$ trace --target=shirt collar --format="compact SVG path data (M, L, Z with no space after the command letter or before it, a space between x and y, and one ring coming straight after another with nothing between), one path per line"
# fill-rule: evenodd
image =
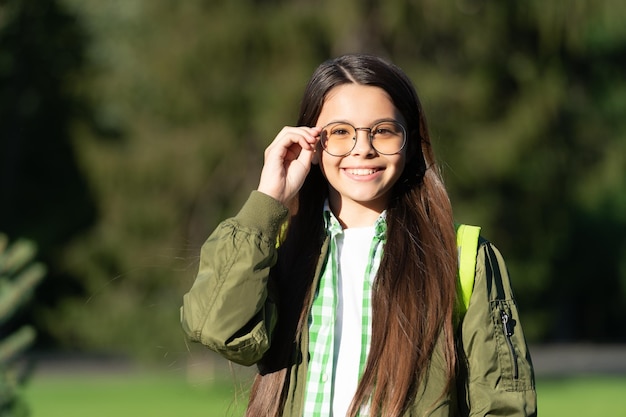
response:
M328 199L326 199L324 205L323 213L326 231L332 238L343 233L343 229L339 221L330 208ZM375 233L374 237L379 240L384 241L385 239L387 227L386 218L386 209L379 216L374 224Z

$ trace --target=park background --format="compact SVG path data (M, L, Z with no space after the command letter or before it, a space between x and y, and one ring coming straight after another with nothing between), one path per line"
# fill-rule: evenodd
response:
M503 252L511 273L525 333L531 345L556 357L574 345L596 352L617 351L626 340L626 38L626 2L619 0L521 1L437 0L6 0L0 1L0 230L13 242L26 238L38 244L38 260L48 272L29 300L1 327L3 337L29 323L39 335L28 353L58 371L79 358L98 358L127 366L185 372L202 362L193 378L219 379L215 370L229 367L184 340L179 324L179 306L196 273L200 245L220 220L234 214L258 181L264 149L283 126L295 123L303 86L319 62L346 52L369 52L391 59L413 79L420 94L458 222L482 225L482 233ZM624 356L618 353L604 371L624 371ZM30 378L37 384L37 367Z

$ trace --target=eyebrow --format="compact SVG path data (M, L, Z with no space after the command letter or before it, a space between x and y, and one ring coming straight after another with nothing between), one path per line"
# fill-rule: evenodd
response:
M393 122L398 123L404 126L402 122L401 121L394 118L380 118L382 119L377 119L370 123L369 126L370 127L383 122ZM343 119L344 120L332 120L324 125L327 125L335 123L346 123L352 125L353 127L357 127L354 123L354 122Z

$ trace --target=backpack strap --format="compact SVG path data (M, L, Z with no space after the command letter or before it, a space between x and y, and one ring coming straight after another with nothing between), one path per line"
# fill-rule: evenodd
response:
M473 289L474 283L478 243L481 227L461 224L456 226L458 257L459 270L458 273L459 282L458 293L458 306L461 318L467 310Z

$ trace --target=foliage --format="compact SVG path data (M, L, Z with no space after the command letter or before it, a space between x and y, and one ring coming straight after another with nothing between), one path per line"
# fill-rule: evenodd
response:
M43 265L33 261L36 250L32 242L25 240L18 240L9 247L7 238L4 234L0 234L0 325L6 326L9 321L31 296L35 288L43 278L45 274L45 269ZM26 376L25 370L17 360L22 353L31 345L35 337L35 332L31 326L23 326L0 339L0 416L12 417L29 415L26 405L19 394L20 388ZM2 333L6 333L8 328L4 328Z
M73 236L90 225L96 218L95 206L76 158L70 127L75 121L84 118L89 111L76 88L75 82L81 73L84 60L85 38L76 17L64 11L55 0L7 0L0 3L0 227L10 238L25 237L36 242L40 250L40 257L50 268L51 279L44 281L37 291L35 307L24 314L23 321L33 322L41 328L39 341L49 340L49 332L37 316L38 309L43 306L52 306L64 298L81 293L81 277L71 275L65 266L58 263L59 256Z
M2 120L17 120L7 132L23 132L2 144L33 140L32 150L47 140L46 151L27 164L2 155L3 178L29 178L29 182L2 181L37 202L17 204L5 221L40 241L61 286L52 302L40 294L37 317L54 343L72 347L129 352L146 357L186 355L176 316L182 294L192 283L200 244L220 220L234 213L258 180L264 149L283 125L295 122L300 94L309 75L322 60L346 52L372 52L391 58L411 76L420 92L459 222L483 225L484 234L504 252L514 280L526 330L532 341L569 340L625 340L623 303L626 298L626 183L624 178L626 85L621 74L626 56L626 6L616 0L576 0L567 5L536 0L521 2L374 0L223 0L212 1L130 0L104 3L94 0L45 0L37 9L28 0L11 0L0 3L0 64L20 55L21 39L37 39L25 44L34 63L12 72L0 65L1 85L14 86L16 74L28 74L20 89L0 88ZM30 118L15 118L11 103L27 101L29 92L44 85L41 95L56 98ZM22 22L40 22L36 25L17 24L11 11L22 7ZM59 168L47 154L74 173L66 177L54 174ZM37 115L54 114L54 122Z

